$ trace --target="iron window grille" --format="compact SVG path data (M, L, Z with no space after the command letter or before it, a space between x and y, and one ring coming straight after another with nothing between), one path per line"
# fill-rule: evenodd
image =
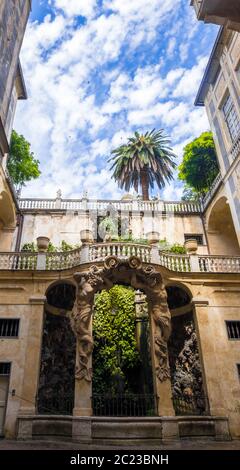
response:
M222 109L227 126L232 140L234 142L237 138L240 132L240 120L235 107L232 99L230 95L228 95L222 108Z
M203 235L201 234L184 234L184 238L186 242L187 240L192 239L196 239L198 244L199 245L203 245Z
M20 320L18 319L0 319L0 337L17 338L19 333L19 324Z
M233 340L240 340L240 321L226 321L227 332L228 334L228 339Z
M10 375L11 363L7 362L0 362L0 376L5 375Z

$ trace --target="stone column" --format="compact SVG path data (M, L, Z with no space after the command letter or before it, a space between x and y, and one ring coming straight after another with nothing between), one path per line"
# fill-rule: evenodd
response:
M220 374L223 372L217 368L217 362L215 341L213 339L213 335L217 333L216 325L214 330L212 329L209 303L208 300L202 297L196 297L191 300L194 307L195 324L198 335L199 345L199 349L203 370L203 375L204 387L206 395L206 399L208 402L210 415L217 416L226 416L227 412L227 407L224 403L223 393L221 389L221 385ZM216 314L214 320L216 323Z
M166 364L165 371L163 370L159 374L159 357L156 353L156 342L158 334L156 323L150 309L150 330L151 352L152 360L154 393L157 401L157 415L162 417L165 416L175 416L175 412L173 407L172 398L171 382L170 377L170 372L168 362L168 351L166 350L165 354L165 358Z
M40 368L41 354L42 337L44 314L44 304L47 297L40 295L30 297L29 301L31 306L31 313L29 321L28 336L27 344L25 354L25 366L23 383L21 395L22 399L20 404L19 415L27 415L31 414L34 415L36 411L36 400Z

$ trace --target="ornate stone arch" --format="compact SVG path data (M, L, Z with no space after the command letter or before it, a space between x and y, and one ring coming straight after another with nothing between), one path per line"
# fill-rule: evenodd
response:
M77 273L73 276L77 284L77 293L75 305L72 313L71 324L74 332L77 338L78 350L76 368L76 379L91 382L92 378L91 361L91 354L94 347L91 328L91 322L94 300L94 295L99 291L104 289L109 290L114 284L123 282L128 284L134 288L143 290L147 296L152 328L152 342L154 350L155 360L155 371L157 379L162 382L170 378L167 344L171 331L171 317L167 302L167 294L163 283L161 274L154 269L153 265L144 266L141 260L135 256L123 261L113 256L111 256L105 259L103 269L93 265L86 271Z

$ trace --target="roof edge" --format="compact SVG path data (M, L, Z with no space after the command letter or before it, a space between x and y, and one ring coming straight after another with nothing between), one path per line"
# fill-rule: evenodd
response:
M212 68L212 64L215 59L216 62L216 53L225 29L222 25L219 29L218 34L215 41L209 60L203 77L194 103L195 106L204 106L204 100L206 93L206 87L210 84L209 79L210 73Z

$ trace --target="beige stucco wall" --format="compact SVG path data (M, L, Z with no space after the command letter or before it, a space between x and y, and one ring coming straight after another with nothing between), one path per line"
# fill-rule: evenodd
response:
M49 212L44 214L39 213L33 214L29 213L24 215L23 231L21 245L35 241L38 236L48 236L54 245L59 246L63 240L72 245L80 244L80 230L87 229L93 230L96 238L96 231L94 232L96 225L96 219L94 214L90 212L90 216L83 212L68 211L64 213L53 213ZM161 240L165 238L171 244L177 243L184 244L184 234L203 234L204 246L199 246L199 254L207 253L207 248L204 233L204 229L201 217L197 215L196 216L190 215L189 216L168 214L165 216L160 213L156 213L153 218L151 212L147 212L142 216L140 212L131 214L129 227L132 231L133 238L144 238L148 232L153 230L159 232ZM129 214L127 213L122 216L128 220Z
M225 320L240 320L240 309L239 305L240 291L240 286L229 286L225 284L224 286L215 286L211 288L201 290L201 293L210 305L196 304L196 320L198 327L208 396L211 414L221 416L229 416L229 421L231 434L235 437L240 436L240 380L238 376L237 364L240 364L240 355L239 340L229 340Z
M240 436L240 386L236 364L240 364L240 341L228 341L225 320L240 320L240 309L239 305L240 291L240 274L208 274L174 273L159 267L166 285L177 285L185 288L192 294L196 317L196 323L199 339L204 375L211 413L220 416L228 416L230 421L230 429L233 437ZM7 437L13 437L15 432L17 415L34 413L34 405L38 382L43 318L43 308L44 296L49 285L60 278L58 272L36 273L33 277L31 272L27 273L15 272L16 273L1 272L0 277L0 317L20 318L20 332L19 339L0 339L0 361L11 361L12 365L6 421L6 433ZM61 279L73 280L73 270L61 273ZM16 396L12 397L10 392L15 389ZM82 269L86 269L83 265Z

